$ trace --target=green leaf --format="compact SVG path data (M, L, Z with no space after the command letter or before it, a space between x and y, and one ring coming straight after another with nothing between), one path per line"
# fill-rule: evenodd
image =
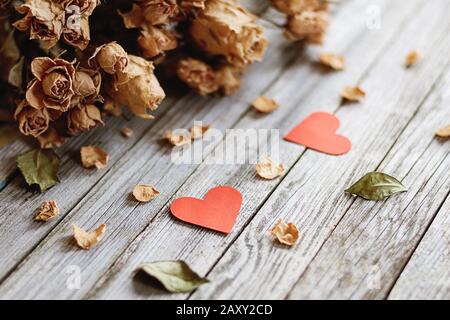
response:
M140 265L138 269L143 271L148 275L156 279L170 292L175 293L183 293L192 291L205 283L210 282L206 279L201 277L197 274L183 261L160 261L156 262L144 263Z
M354 195L359 196L367 200L373 200L375 201L382 200L397 193L406 192L407 188L402 185L400 181L393 177L383 173L377 172L370 172L365 175L358 181L352 186L344 191Z
M42 192L58 183L59 181L57 174L60 164L60 160L56 154L51 150L47 150L35 149L17 157L17 165L25 179L28 185L37 184Z

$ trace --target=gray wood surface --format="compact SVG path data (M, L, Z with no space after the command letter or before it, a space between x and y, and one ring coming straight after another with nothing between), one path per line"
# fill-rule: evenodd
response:
M437 0L432 7L424 0L354 0L334 4L330 29L323 47L304 47L289 44L276 26L284 17L268 7L266 1L246 0L246 4L260 15L271 45L264 61L251 68L238 95L227 98L204 98L189 94L175 93L159 108L155 122L111 118L105 127L70 141L58 153L62 155L61 184L40 195L27 190L21 177L14 173L14 155L30 147L17 143L1 149L0 166L0 299L17 298L166 299L245 298L287 299L336 298L450 298L448 272L450 261L448 227L450 144L434 137L434 130L446 124L449 117L450 52L450 2ZM280 129L280 137L313 111L335 112L342 122L339 132L351 138L353 148L348 154L338 157L329 156L280 140L280 160L288 170L283 177L269 182L256 178L254 165L217 165L208 161L228 144L231 137L209 143L204 151L202 164L178 165L171 162L171 147L159 141L166 130L190 127L194 121L202 121L218 129ZM202 197L210 188L219 185L230 185L242 191L244 202L232 233L226 236L181 222L171 217L168 208L173 199L182 196ZM183 258L201 275L207 275L211 282L189 295L172 295L152 286L134 271L139 262ZM394 175L410 188L408 192L378 203L353 198L342 191L366 172L376 169ZM103 222L108 226L101 244L88 252L75 247L71 238L71 223L90 229ZM110 165L103 171L87 171L79 165L78 149L87 144L101 145L111 156ZM268 231L279 218L297 223L302 237L296 247L287 249L274 243ZM43 224L32 221L33 210L47 199L56 199L63 213L57 220ZM347 59L347 69L342 72L329 72L315 63L320 52L341 52ZM133 186L140 182L154 184L162 194L148 204L138 204L129 197ZM275 98L282 107L273 113L262 117L249 107L251 101L262 94ZM344 86L359 84L367 91L367 98L360 104L342 104L338 93ZM237 150L255 158L268 142L259 141L253 146L240 139ZM424 53L423 61L407 71L403 65L406 53L414 48ZM381 29L372 31L366 26L374 5L382 12ZM70 271L74 265L81 271L81 287L75 290L66 286ZM136 131L131 139L122 138L119 130L126 126Z

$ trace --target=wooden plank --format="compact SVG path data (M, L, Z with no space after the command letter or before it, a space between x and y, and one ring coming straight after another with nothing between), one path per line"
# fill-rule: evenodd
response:
M191 298L197 299L282 298L286 297L295 281L305 270L332 232L354 200L343 193L344 188L368 171L376 168L399 137L418 107L418 102L423 100L432 88L449 58L444 54L449 50L447 22L444 28L441 23L444 16L448 15L448 4L440 0L439 5L442 16L433 23L429 24L431 16L436 14L436 7L423 6L419 9L415 8L414 19L409 21L407 27L399 33L395 41L362 83L362 87L368 92L368 97L362 105L342 108L337 112L343 125L340 132L352 138L353 148L349 154L336 158L309 151L304 154L239 237L209 274L211 283L200 288ZM279 218L296 223L301 230L302 239L294 249L287 249L274 245L268 231ZM413 48L422 48L429 55L414 72L404 70L402 64L408 42ZM196 262L197 267L204 271Z
M413 251L420 241L430 222L450 191L450 177L448 173L450 169L450 144L444 144L434 137L434 131L450 117L448 89L450 82L450 69L439 86L427 100L379 167L380 171L389 173L401 179L409 189L408 193L377 203L361 200L356 200L306 270L289 295L293 299L322 298L331 299L384 299L403 269ZM426 261L419 268L429 268L434 265ZM413 287L418 283L410 278L408 286ZM428 278L428 271L423 274Z
M450 254L449 250L450 246L450 217L448 213L450 210L450 199L447 195L447 200L440 209L428 230L417 248L388 296L388 299L395 300L401 299L428 300L446 300L450 299ZM448 174L448 170L443 174ZM448 98L447 100L447 109L448 107Z
M91 184L85 189L79 173L73 175L73 180L45 194L45 198L54 198L61 204L64 219L54 230L46 225L38 227L27 214L18 218L12 216L12 212L17 212L22 204L31 207L37 206L43 198L34 198L25 202L17 200L20 196L14 183L7 187L12 189L0 195L8 205L7 210L10 214L5 214L0 228L2 276L7 276L9 272L51 230L49 237L36 250L36 255L45 265L38 263L32 266L36 270L47 270L53 266L42 253L49 244L52 248L51 258L61 262L71 244L61 240L61 236L65 237L71 235L71 224L75 222L86 228L92 227L100 219L110 216L117 219L116 223L110 221L119 232L119 239L123 246L142 230L154 214L146 206L137 206L128 196L133 186L142 181L154 183L166 197L162 196L150 204L157 207L156 213L179 186L190 174L197 165L185 166L175 166L171 161L171 149L167 144L158 142L166 130L191 126L195 120L201 119L206 122L214 124L216 128L223 129L232 125L247 109L252 99L280 75L293 56L298 56L296 52L284 52L285 41L279 36L280 32L269 24L267 30L272 43L264 62L253 67L243 80L244 84L239 94L229 98L206 98L190 96L177 102L157 124L148 130L142 139L126 152L125 156L119 159L103 177L97 177L95 185ZM138 224L130 224L134 231L120 229L128 215L136 206L148 209L133 217ZM105 254L111 256L109 259L120 253L120 247L105 245ZM67 194L73 195L73 184L85 191L91 189L87 194L68 198ZM79 203L72 211L68 204L72 203L73 198ZM87 258L86 252L75 251L75 255L79 255ZM265 70L265 77L260 79L260 69ZM64 171L70 171L74 164L66 166ZM24 238L17 238L16 234L27 234ZM47 288L52 291L59 286ZM91 258L85 262L94 262ZM89 281L96 281L95 276ZM104 259L106 268L108 260ZM123 232L125 237L120 237ZM114 240L114 235L109 239ZM74 257L76 261L81 259Z
M218 185L232 185L243 192L244 204L233 232L227 237L179 222L169 217L167 205L149 226L131 245L88 296L98 298L131 298L135 299L156 298L181 298L187 295L173 296L147 286L138 278L133 277L133 270L140 262L169 259L182 259L188 261L200 274L206 274L246 225L260 205L277 185L279 181L262 181L255 178L254 165L232 166L211 166L205 163L197 170L181 188L175 197L188 195L202 197L209 188ZM273 96L282 106L280 110L266 117L259 117L254 113L249 113L235 127L241 129L283 128L284 133L298 121L318 106L328 106L328 110L334 110L340 103L337 93L341 87L358 79L371 65L396 33L402 21L417 8L413 3L411 11L406 10L400 18L398 14L400 8L385 2L383 8L388 12L397 14L386 14L385 21L392 33L371 34L358 42L362 35L366 35L365 26L355 28L359 18L354 16L354 12L362 10L368 3L358 2L354 6L346 8L334 19L335 23L330 30L331 37L326 47L342 52L350 44L357 42L360 46L354 46L345 53L351 63L346 73L329 74L321 80L318 86L311 87L299 86L294 80L303 66L294 64L284 77L267 92L268 96ZM282 142L282 160L287 168L291 167L305 150L295 145ZM250 150L246 150L242 140L241 151L256 155L257 146L250 146ZM318 74L315 66L311 67L310 78ZM367 50L367 48L378 48L378 50ZM225 142L217 148L223 149ZM265 141L259 141L261 147Z

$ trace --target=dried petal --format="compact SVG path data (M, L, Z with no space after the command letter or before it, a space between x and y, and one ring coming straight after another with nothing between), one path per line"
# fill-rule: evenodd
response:
M122 129L121 132L122 135L127 138L131 137L133 134L133 130L130 128L126 127Z
M194 125L190 130L190 134L192 139L198 139L202 138L211 127L211 125L205 125L207 126L199 125Z
M287 224L282 220L280 219L272 229L271 234L282 244L290 246L294 246L297 241L299 237L299 232L295 224L291 223Z
M178 42L175 34L173 31L160 27L147 26L141 30L140 35L138 39L138 43L145 57L152 58L164 53L164 52L176 49L178 45Z
M346 86L341 92L341 97L346 100L353 102L357 101L361 101L366 95L366 93L359 87Z
M252 104L253 107L260 112L265 113L269 113L275 110L279 107L279 104L274 100L270 98L263 96L261 96L254 100Z
M414 50L410 52L409 52L406 57L405 61L405 65L408 69L409 68L413 66L420 60L421 56L421 55L418 51Z
M170 143L175 146L181 146L190 143L192 138L191 135L188 131L184 130L177 130L173 131L167 131L165 137L166 135L166 138L169 142Z
M56 201L51 200L53 201L46 201L42 203L35 216L35 220L39 221L43 221L45 222L50 220L59 215L60 211L57 205Z
M95 246L101 239L102 238L105 231L106 227L103 223L96 229L92 232L87 232L74 224L73 225L73 235L75 239L78 246L83 249L88 250Z
M101 148L96 146L86 146L81 148L80 152L82 165L86 168L90 168L95 167L98 169L102 169L106 167L108 163L109 157L108 153Z
M51 126L48 130L39 136L37 138L41 148L44 149L51 149L61 147L64 143L64 138L59 135L57 131L57 130L52 127Z
M442 138L446 138L450 137L450 125L446 125L438 130L435 134L437 136Z
M256 166L256 170L258 175L262 178L269 180L275 179L285 173L284 165L277 163L270 158L266 156L264 156Z
M335 70L343 70L345 66L345 59L343 56L332 53L324 53L320 55L320 61L322 64Z
M153 199L158 195L161 193L153 187L153 186L145 184L140 184L136 186L135 186L133 190L133 195L136 200L140 202L148 202Z

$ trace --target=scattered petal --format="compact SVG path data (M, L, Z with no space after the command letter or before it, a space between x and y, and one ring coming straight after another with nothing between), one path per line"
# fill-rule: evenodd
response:
M205 126L199 125L194 125L190 130L190 134L192 139L198 139L202 138L211 127L210 125Z
M153 187L153 186L145 184L140 184L136 186L135 186L133 190L133 195L136 200L140 202L148 202L153 199L161 193Z
M261 96L254 100L252 104L253 107L260 112L265 113L269 113L275 110L279 107L279 104L274 100L270 98L263 96Z
M292 223L287 224L282 220L280 219L275 226L271 229L271 234L276 237L277 240L282 244L290 246L294 246L297 241L299 237L299 232L296 226Z
M260 177L265 179L270 180L274 179L282 175L285 171L284 166L281 164L277 163L270 158L265 156L264 156L256 166L256 169L257 173Z
M157 262L143 263L137 268L143 271L148 275L159 281L167 291L174 293L182 293L191 292L203 284L210 281L201 277L190 268L188 264L183 261L161 261Z
M121 133L124 137L128 138L132 136L133 134L133 130L131 128L125 127L127 128L123 128L121 131Z
M362 100L366 95L365 91L360 88L361 87L356 87L346 86L341 92L341 97L346 100L349 101L354 102L358 102Z
M435 134L437 136L442 138L446 138L450 137L450 125L446 125L438 130Z
M167 131L165 136L169 143L175 146L180 146L191 143L191 135L188 131L184 130L177 130L175 131Z
M324 65L329 67L335 70L343 70L345 66L345 59L343 56L332 53L324 53L320 55L320 62Z
M43 221L45 222L50 220L59 215L60 211L57 205L56 201L52 200L50 201L46 201L42 203L35 216L35 220L39 221Z
M101 239L105 231L106 227L103 223L98 228L91 232L87 232L74 224L73 227L73 235L75 239L78 246L83 249L88 250L95 246Z
M421 55L418 51L414 50L407 54L405 61L405 65L408 69L409 68L415 65L420 60L421 56Z
M90 168L95 167L98 169L102 169L106 167L108 163L109 157L108 153L101 148L96 146L86 146L81 148L80 152L82 165L86 168Z

